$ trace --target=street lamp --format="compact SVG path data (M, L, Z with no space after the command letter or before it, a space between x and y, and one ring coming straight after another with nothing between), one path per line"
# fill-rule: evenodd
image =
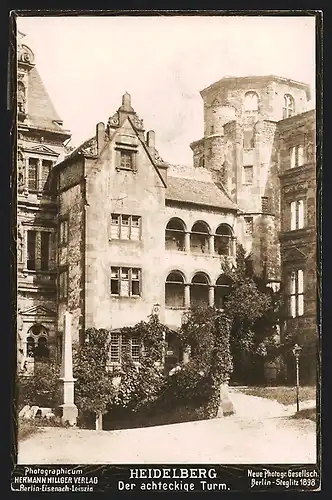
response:
M299 412L299 359L302 348L297 344L295 344L292 350L293 354L295 358L296 366L296 396L297 412Z

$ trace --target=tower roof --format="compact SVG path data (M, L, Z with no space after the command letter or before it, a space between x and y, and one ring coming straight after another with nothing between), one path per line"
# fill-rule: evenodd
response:
M310 87L308 84L287 78L274 75L264 75L262 76L226 76L212 84L200 91L200 93L203 98L207 95L212 91L214 91L219 87L224 87L236 85L240 86L245 85L252 83L268 83L271 81L275 81L299 88L305 90L308 101L311 97L310 91Z

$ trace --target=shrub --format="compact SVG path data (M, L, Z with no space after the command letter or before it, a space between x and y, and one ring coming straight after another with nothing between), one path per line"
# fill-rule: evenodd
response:
M17 397L18 407L19 411L24 405L31 405L44 406L54 408L58 402L58 382L60 369L58 364L55 361L51 360L46 362L35 363L34 374L30 376L25 376L19 375L17 382Z

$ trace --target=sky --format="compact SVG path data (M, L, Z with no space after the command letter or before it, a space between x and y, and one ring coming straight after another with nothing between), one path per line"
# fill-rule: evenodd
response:
M192 153L189 144L203 136L203 102L199 91L225 76L276 75L310 84L313 92L315 85L315 19L311 17L219 16L150 16L118 17L100 16L17 17L17 28L27 36L23 40L34 52L36 66L57 111L64 123L64 127L72 132L71 145L76 147L95 134L95 124L101 121L106 123L121 104L121 97L126 91L131 94L133 108L144 121L145 130L156 130L156 146L161 156L170 163L192 165ZM314 108L314 100L309 104L308 109Z

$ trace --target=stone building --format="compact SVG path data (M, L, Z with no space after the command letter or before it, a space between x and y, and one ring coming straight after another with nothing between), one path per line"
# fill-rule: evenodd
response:
M288 147L297 146L292 137L304 132L314 131L314 114L305 112L309 92L308 85L274 76L222 79L201 92L204 104L204 137L190 145L193 152L193 167L168 164L158 153L154 131L145 131L143 121L134 110L129 93L123 94L121 106L105 123L98 123L93 137L65 157L65 143L70 136L57 116L35 68L31 51L20 44L18 74L20 84L18 90L19 147L18 154L18 287L19 326L22 353L32 362L40 344L55 353L60 345L65 311L72 312L74 341L83 341L86 329L90 327L111 329L111 362L120 363L123 350L129 348L134 361L139 351L139 339L121 338L119 329L146 319L156 309L161 321L175 330L180 326L183 313L190 305L199 304L222 306L229 284L222 272L222 264L227 259L234 262L237 240L245 247L255 273L266 277L273 287L278 287L282 276L287 280L286 273L296 271L287 264L296 249L309 257L304 272L314 269L315 255L292 237L314 239L314 229L296 231L289 236L286 220L290 193L285 186L297 182L296 176L312 175L306 180L307 206L312 206L314 195L314 162L300 172L300 165L287 174L285 166ZM307 334L312 336L314 302L304 301L308 322ZM170 341L168 356L176 358L180 355ZM290 320L286 329L293 329Z
M316 163L315 159L316 141L316 118L314 109L301 114L290 117L278 123L278 147L280 162L279 174L281 193L281 226L279 235L281 248L282 276L285 297L286 311L286 319L283 331L285 337L291 335L294 343L304 346L301 356L301 365L303 374L307 374L310 380L314 380L316 375L316 363L318 331L317 324L317 238L316 195Z
M17 317L18 362L20 366L27 355L28 371L29 363L33 363L33 357L43 356L50 348L54 353L57 327L57 294L56 290L57 276L57 249L56 245L57 219L57 206L56 191L51 181L51 174L55 164L64 157L65 151L64 144L70 137L69 131L64 130L62 122L56 112L36 68L32 51L23 42L24 35L18 33L17 68L17 222Z

